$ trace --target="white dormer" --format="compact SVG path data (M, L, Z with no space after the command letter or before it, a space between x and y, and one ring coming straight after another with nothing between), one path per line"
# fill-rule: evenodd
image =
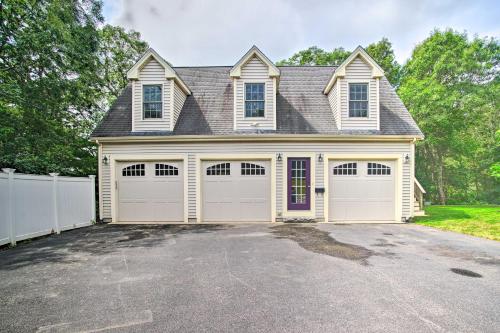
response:
M233 80L234 98L234 130L276 130L276 96L280 74L279 69L254 45L236 64L230 71L230 75Z
M173 69L168 62L163 59L155 50L149 49L133 67L127 72L127 78L131 81L132 87L132 131L172 131L179 115L187 95L191 94L190 90Z
M362 47L358 46L350 56L338 67L329 81L324 91L328 98L336 121L339 129L376 130L380 130L380 100L379 96L380 78L384 77L384 72L380 66L370 57Z

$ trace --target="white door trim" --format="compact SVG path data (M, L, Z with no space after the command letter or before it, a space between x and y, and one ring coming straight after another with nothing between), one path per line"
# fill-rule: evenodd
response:
M271 222L276 222L276 161L275 154L196 154L196 210L197 222L199 223L203 222L202 209L202 184L201 167L202 161L221 161L228 160L226 161L249 160L269 160L271 163L271 203L270 201L271 209Z
M111 207L111 222L120 222L117 220L118 212L118 205L116 189L116 185L117 180L116 173L116 167L118 162L159 161L183 161L184 173L183 185L184 191L183 205L184 213L184 223L188 223L188 165L187 161L188 157L187 154L183 155L160 154L156 155L149 154L147 155L118 155L110 155L110 167Z
M330 160L391 160L396 161L395 184L395 222L401 222L402 216L402 187L403 179L402 164L403 154L361 154L325 154L324 159L325 163L324 168L324 182L329 185L330 181L329 164ZM324 214L325 222L329 222L329 186L325 186L324 205Z

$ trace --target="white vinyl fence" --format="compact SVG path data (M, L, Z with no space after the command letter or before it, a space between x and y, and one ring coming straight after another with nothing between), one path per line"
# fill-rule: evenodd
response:
M95 176L83 177L62 177L55 173L47 176L39 175L15 174L13 169L3 169L0 173L0 246L9 243L13 245L18 241L48 234L90 225L96 220L95 209Z

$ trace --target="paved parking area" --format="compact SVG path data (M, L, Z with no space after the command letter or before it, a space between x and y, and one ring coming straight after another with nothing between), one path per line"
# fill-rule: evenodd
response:
M16 248L0 251L0 332L13 332L272 332L500 332L500 243L414 225L245 225L136 226L116 225L101 225L72 231L20 245Z

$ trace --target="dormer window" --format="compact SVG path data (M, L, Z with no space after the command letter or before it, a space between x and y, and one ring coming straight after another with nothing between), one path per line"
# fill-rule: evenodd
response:
M349 117L368 117L368 83L349 83Z
M143 115L144 119L161 119L163 114L162 109L162 89L161 85L143 85Z
M265 104L264 89L265 83L245 83L245 117L264 117Z

